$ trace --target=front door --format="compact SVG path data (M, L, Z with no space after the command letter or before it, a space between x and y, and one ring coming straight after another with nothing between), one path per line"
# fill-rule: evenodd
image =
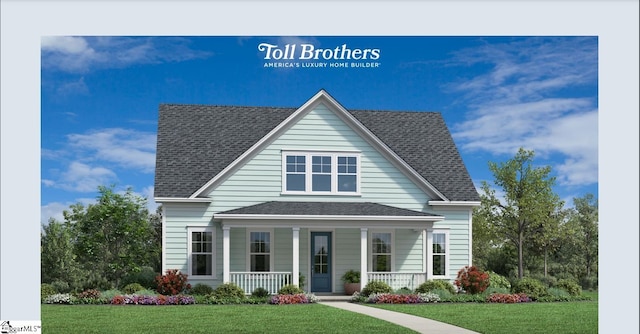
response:
M331 265L331 238L331 232L311 232L311 271L310 288L311 292L332 292Z

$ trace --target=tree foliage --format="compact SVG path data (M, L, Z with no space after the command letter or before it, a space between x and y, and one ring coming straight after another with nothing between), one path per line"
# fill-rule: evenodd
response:
M146 199L133 193L131 187L123 193L115 193L112 187L101 186L97 188L99 194L95 203L86 206L80 203L74 204L63 212L65 222L61 224L52 219L48 225L43 227L41 256L42 282L50 282L56 280L66 281L76 289L89 287L96 288L106 288L119 285L121 279L126 275L140 271L140 267L155 265L159 262L161 247L157 234L161 234L161 220L160 218L159 231L155 229L146 206ZM81 276L82 282L77 282L76 276Z
M551 170L550 166L538 167L533 167L534 152L520 148L514 158L502 163L489 162L489 168L495 178L494 183L503 193L504 197L501 199L496 195L496 191L486 182L482 182L481 206L479 212L487 222L491 222L496 237L513 244L517 250L518 256L518 278L522 278L524 271L524 252L527 245L534 242L537 229L545 225L545 221L554 209L563 206L558 196L554 193L552 188L555 183L555 177L550 176Z

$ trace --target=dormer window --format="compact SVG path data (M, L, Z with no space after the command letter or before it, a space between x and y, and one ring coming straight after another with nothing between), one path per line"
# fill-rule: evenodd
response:
M306 152L282 151L283 167L283 184L282 191L286 194L307 194L356 195L360 194L359 179L360 154L356 152Z

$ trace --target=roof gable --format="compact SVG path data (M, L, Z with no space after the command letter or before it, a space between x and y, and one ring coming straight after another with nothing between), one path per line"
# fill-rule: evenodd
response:
M320 103L324 104L393 162L434 198L453 201L478 201L478 196L447 128L439 113L367 111L363 110L348 111L322 90L298 109L285 108L231 107L192 105L161 105L158 128L158 139L155 196L163 198L168 197L195 198L205 194L229 173L252 157Z

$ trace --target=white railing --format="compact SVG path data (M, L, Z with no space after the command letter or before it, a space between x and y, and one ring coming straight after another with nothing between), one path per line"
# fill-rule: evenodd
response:
M380 281L384 282L390 286L394 290L396 290L404 287L408 288L412 290L416 289L419 285L425 282L426 278L426 273L420 272L368 272L368 281Z
M292 283L292 277L291 272L230 272L230 281L243 289L246 294L250 294L257 288L264 288L271 294L277 294L278 290L284 286Z

